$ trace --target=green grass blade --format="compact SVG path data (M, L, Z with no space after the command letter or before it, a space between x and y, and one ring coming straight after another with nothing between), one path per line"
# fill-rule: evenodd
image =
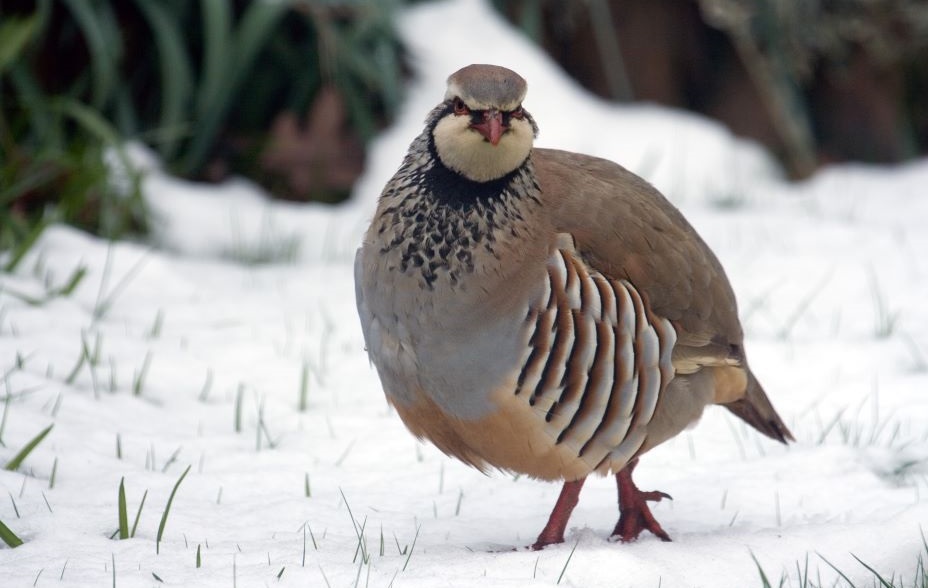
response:
M53 104L54 108L71 118L89 133L95 136L105 144L111 146L117 146L121 142L119 134L113 125L109 123L99 111L73 99L67 98L59 98Z
M27 17L21 18L8 15L0 25L0 75L4 72L8 66L17 60L25 47L35 34L41 23L41 12L37 11Z
M61 152L65 143L62 127L50 111L49 101L24 62L18 61L9 66L9 79L15 92L15 100L29 115L29 128L33 130L36 142L44 146L50 152Z
M52 183L62 175L61 169L47 164L48 159L56 160L53 158L37 158L21 169L17 169L13 178L7 180L8 184L0 187L0 206L8 206L31 191L37 191Z
M573 547L563 567L557 580L556 584L560 584L566 572L567 568L576 549L579 543L579 539Z
M17 470L22 463L31 452L48 434L52 429L55 424L51 424L37 435L37 436L30 441L6 464L5 469L11 471Z
M750 554L756 566L761 579L763 588L772 588L769 580L759 561L751 550Z
M177 491L181 483L189 472L192 466L188 465L175 484L170 494L160 521L156 542L156 553L160 553L160 543L162 539L167 520L171 506Z
M54 489L55 484L57 475L57 471L58 459L59 458L55 457L51 471L49 479L48 486L49 490Z
M7 545L12 548L18 547L23 544L23 541L0 520L0 539Z
M118 493L118 510L119 532L119 540L129 539L130 535L128 524L128 520L124 480L124 476L120 481Z
M35 224L29 231L23 240L19 242L11 254L10 258L4 266L3 271L7 273L13 273L27 253L31 250L47 226L47 222L43 220Z
M203 22L204 48L202 59L202 79L197 98L197 114L203 116L216 101L221 92L226 78L231 70L236 64L229 61L231 48L230 41L232 26L230 3L224 0L201 0L201 13Z
M845 580L850 588L856 588L855 584L839 569L828 560L822 555L816 551L816 555L820 558L840 576L841 578Z
M130 538L135 536L141 513L147 497L148 490L146 489L143 495L132 525L130 533Z
M308 363L304 361L302 365L300 380L299 395L299 403L298 408L300 412L304 412L307 410L308 402L309 372L309 367Z
M884 588L894 588L893 584L887 581L872 567L859 558L855 554L851 553L851 556L856 560L876 577L876 578Z
M180 172L189 174L199 168L205 161L221 125L237 97L238 86L250 74L257 56L262 48L266 45L283 14L290 9L289 4L284 2L251 2L245 10L233 35L227 66L230 68L222 78L223 82L216 94L214 103L204 105L205 110L200 112L186 156L182 162Z
M407 554L406 559L402 568L402 572L406 570L409 563L417 541L421 528L421 524L417 526L416 531L414 539ZM569 557L568 560L569 563Z
M163 128L173 129L179 127L186 119L194 82L193 71L184 41L185 36L179 27L179 22L171 18L162 0L136 0L137 5L145 17L153 33L159 56L162 94L161 99L161 111L159 125ZM162 156L168 160L173 158L179 145L178 136L166 140L160 144Z
M113 36L105 31L105 19L93 9L100 4L78 0L63 0L80 28L90 54L90 69L93 82L92 89L92 104L94 108L99 109L105 106L114 88L114 83L118 78L118 45L114 46L111 40Z
M62 296L66 297L71 295L86 275L88 270L85 266L81 265L74 270L65 284L57 288L49 294L53 296Z

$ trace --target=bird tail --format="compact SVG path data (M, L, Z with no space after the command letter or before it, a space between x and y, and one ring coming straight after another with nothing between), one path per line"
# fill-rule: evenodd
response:
M738 400L722 405L761 433L773 439L783 443L796 441L772 405L765 392L751 371L747 371L748 382L744 396Z

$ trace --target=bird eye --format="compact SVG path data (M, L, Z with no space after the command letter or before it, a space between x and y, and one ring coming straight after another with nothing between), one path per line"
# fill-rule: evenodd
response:
M517 119L521 119L524 118L524 111L521 105L511 111L510 116Z
M457 115L467 115L470 111L461 98L455 96L453 103L454 113Z

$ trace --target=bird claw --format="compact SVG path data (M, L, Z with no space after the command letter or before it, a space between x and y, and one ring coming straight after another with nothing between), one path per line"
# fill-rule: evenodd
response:
M671 542L670 537L656 520L647 505L647 501L659 501L664 498L673 499L665 493L656 491L654 492L639 492L633 504L624 505L620 509L620 518L611 537L625 543L636 540L643 530L647 530L665 542Z
M665 542L670 542L671 539L654 517L647 503L652 502L658 502L664 499L673 500L669 494L659 491L642 491L636 487L631 477L631 473L637 463L637 459L617 475L617 480L619 492L619 502L620 518L610 538L626 543L636 540L643 530L647 530Z
M563 538L556 540L547 540L540 537L535 542L527 548L531 551L539 551L546 548L550 545L555 545L564 542Z

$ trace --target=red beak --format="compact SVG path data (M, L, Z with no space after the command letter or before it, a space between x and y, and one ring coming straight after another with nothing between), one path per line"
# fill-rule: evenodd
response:
M496 110L486 110L483 114L483 121L472 125L472 127L482 135L494 146L498 145L501 137L504 132L509 127L505 127L502 122L502 114Z

